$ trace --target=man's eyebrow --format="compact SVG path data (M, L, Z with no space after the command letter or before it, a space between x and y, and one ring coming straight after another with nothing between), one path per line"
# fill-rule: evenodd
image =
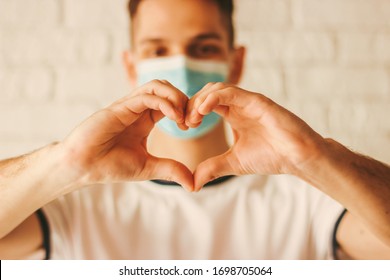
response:
M164 42L166 40L159 38L144 38L146 39L142 39L140 42L141 46L143 44L156 44Z
M213 32L209 32L211 33L203 33L198 35L194 37L193 37L192 41L199 41L203 40L212 39L222 40L222 36L220 34Z
M213 32L209 32L211 33L204 33L197 35L190 39L193 41L193 42L211 39L222 40L222 36L220 34ZM140 42L141 45L150 44L159 44L165 42L166 40L162 38L144 38L146 39L142 39Z

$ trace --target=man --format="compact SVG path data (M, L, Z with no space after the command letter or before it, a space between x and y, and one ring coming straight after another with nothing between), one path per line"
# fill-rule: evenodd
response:
M224 0L132 0L129 5L132 18L132 50L123 55L130 79L137 86L132 94L97 112L76 128L65 140L29 154L0 162L0 258L27 258L46 248L46 257L80 259L252 259L256 258L279 259L317 259L331 256L330 241L334 234L335 257L364 258L390 258L390 168L380 162L355 154L333 140L323 138L297 117L261 94L252 93L234 86L240 80L245 48L235 46L231 20L232 2ZM234 142L229 148L221 118L228 122L233 130ZM184 187L189 193L176 186L174 181ZM290 174L278 176L264 176L267 174ZM206 183L212 182L197 193ZM160 79L142 84L154 78Z

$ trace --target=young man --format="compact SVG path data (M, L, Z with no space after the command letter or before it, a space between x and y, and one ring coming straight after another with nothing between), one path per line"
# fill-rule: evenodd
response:
M364 258L390 258L390 168L374 160L355 154L333 140L323 138L297 117L261 94L249 92L234 86L240 78L244 57L244 48L235 46L231 19L232 2L224 0L132 0L129 5L132 18L132 50L124 55L130 80L138 86L132 94L97 112L76 128L65 140L24 156L0 162L0 258L26 258L46 249L46 257L81 259L319 259L331 256L331 236L339 257ZM222 119L229 123L233 131L234 142L231 148L227 145ZM177 182L189 192L173 184ZM272 174L290 174L278 176L265 176ZM206 183L212 182L197 193Z

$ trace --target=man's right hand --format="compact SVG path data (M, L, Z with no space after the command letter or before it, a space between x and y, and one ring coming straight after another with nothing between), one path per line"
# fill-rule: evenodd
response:
M97 183L159 179L175 181L189 191L193 190L193 176L191 171L181 163L173 160L154 157L148 153L146 145L148 136L155 123L165 116L174 121L182 128L186 130L184 111L188 98L181 92L165 81L154 80L138 88L130 95L119 100L108 107L97 112L77 127L63 142L59 144L59 148L64 150L68 163L77 169L78 179L82 185Z
M186 129L184 113L188 99L184 94L165 81L152 81L138 88L130 95L95 113L81 124L63 141L54 145L49 145L32 153L15 158L0 161L0 259L12 259L25 258L37 252L42 246L42 236L38 221L34 213L39 208L62 195L66 194L86 185L97 183L159 179L177 182L189 191L193 191L193 174L186 166L171 159L165 159L154 157L148 153L146 145L148 136L155 123L165 116L177 122L181 128Z

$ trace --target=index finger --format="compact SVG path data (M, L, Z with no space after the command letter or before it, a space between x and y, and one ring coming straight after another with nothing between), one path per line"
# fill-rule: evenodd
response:
M229 85L221 82L211 82L207 84L188 101L186 110L187 114L186 115L186 124L191 127L195 127L200 124L202 120L204 115L200 114L198 111L198 107L202 104L209 93L217 90L221 90Z
M105 109L105 110L113 112L116 117L124 126L128 126L134 122L140 115L140 114L149 109L162 112L166 116L170 119L179 123L184 122L184 116L182 112L176 109L170 101L164 98L158 96L150 95L137 95L130 98L114 104Z
M182 92L166 80L153 80L139 87L134 90L132 96L144 94L150 94L158 96L164 98L168 99L178 110L184 112L188 101L188 97Z

